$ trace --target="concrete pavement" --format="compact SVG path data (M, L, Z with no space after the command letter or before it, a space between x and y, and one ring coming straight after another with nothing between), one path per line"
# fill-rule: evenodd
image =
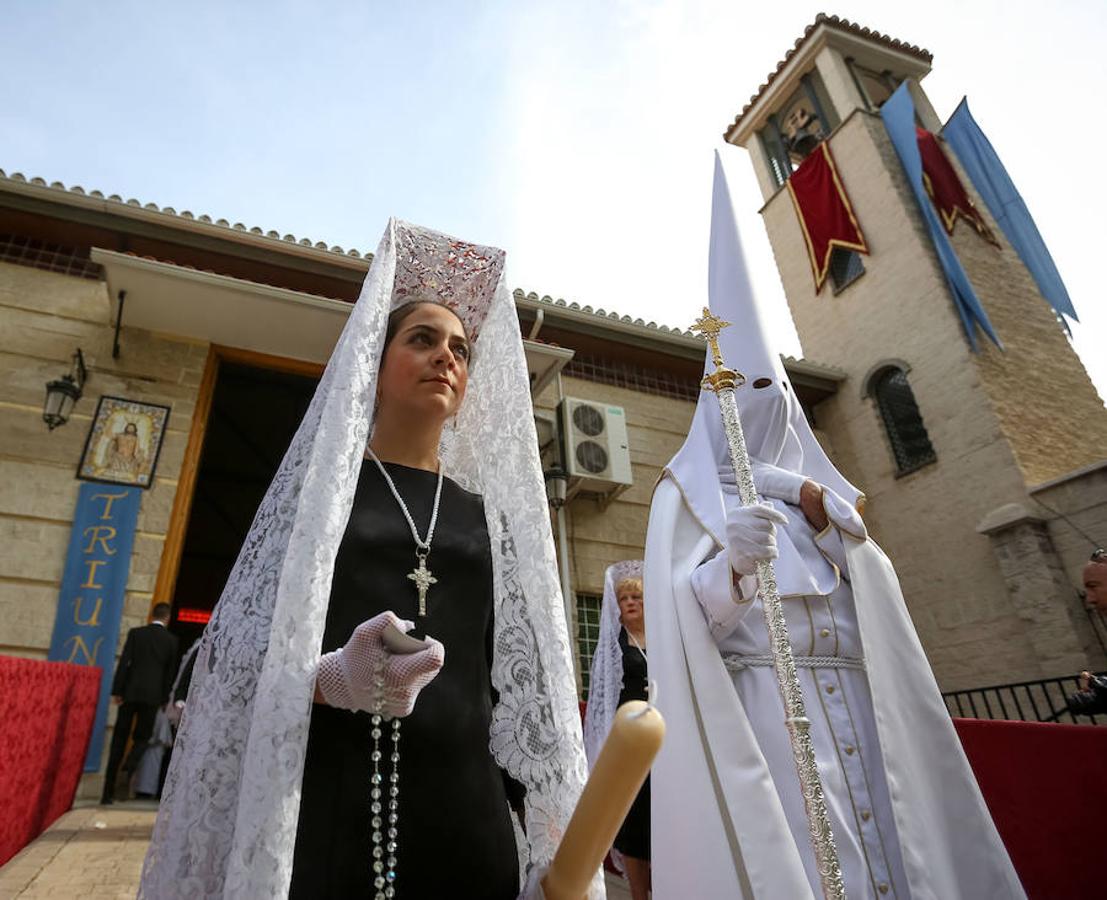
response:
M134 900L142 865L158 808L154 802L132 801L108 806L89 806L68 811L42 835L0 869L0 900L51 898L74 900L81 898L116 898L120 900ZM608 899L615 900L630 897L625 881L608 877Z

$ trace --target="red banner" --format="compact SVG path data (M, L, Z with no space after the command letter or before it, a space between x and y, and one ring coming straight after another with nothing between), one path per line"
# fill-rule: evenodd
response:
M869 250L843 185L828 144L825 140L802 163L786 183L803 232L815 281L816 293L820 292L828 274L831 255L835 247L868 254Z
M939 214L946 232L952 236L957 218L965 218L979 234L997 246L998 242L969 197L955 170L943 151L935 135L918 126L916 132L924 172L923 183Z

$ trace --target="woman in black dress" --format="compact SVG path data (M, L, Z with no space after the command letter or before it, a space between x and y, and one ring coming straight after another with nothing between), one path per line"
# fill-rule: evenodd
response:
M641 578L633 577L620 580L615 586L621 625L618 641L622 657L623 670L622 689L619 696L619 707L630 700L648 700L648 683L643 598L643 583ZM615 838L614 847L622 856L633 900L647 900L650 888L650 784L648 775Z
M509 809L508 783L518 805L520 788L497 767L487 745L494 697L490 679L493 603L492 564L482 499L444 477L429 557L436 582L427 593L425 615L419 615L419 595L408 576L413 570L413 537L402 507L391 494L390 479L423 538L435 512L438 430L460 407L467 383L470 347L462 322L446 307L429 302L401 306L390 318L381 368L377 413L370 450L363 464L352 511L336 561L322 650L339 653L359 625L387 612L414 623L410 636L431 637L444 647L444 662L418 694L412 713L402 719L398 762L391 761L392 740L380 740L381 808L376 829L371 812L373 720L366 712L333 707L319 694L311 722L290 897L307 898L370 896L379 889L387 896L421 898L450 897L514 898L518 893L518 858ZM388 786L394 771L398 776L398 817L395 840L388 840ZM374 830L384 832L381 858L372 856ZM393 845L396 862L394 880L387 877ZM391 729L382 721L377 726L389 737Z
M521 863L536 877L551 860L584 782L584 754L575 725L578 712L530 393L530 380L515 304L503 278L504 252L391 219L307 411L261 504L203 637L140 887L141 900L188 900L224 897L516 897ZM511 807L522 808L525 836L513 828ZM473 345L481 358L469 377Z

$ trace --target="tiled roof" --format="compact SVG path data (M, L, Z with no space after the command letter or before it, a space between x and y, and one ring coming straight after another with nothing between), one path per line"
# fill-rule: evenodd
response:
M529 302L570 310L618 323L622 326L633 326L703 343L704 339L693 331L673 328L615 312L608 312L603 309L594 309L590 306L558 299L553 299L547 295L539 297L535 292L527 293L517 288L513 293L516 300L525 300ZM845 380L847 373L839 368L788 355L781 354L781 358L785 365L793 370L802 369L813 375L835 381Z
M355 259L371 259L372 254L362 253L355 249L344 249L337 245L328 245L324 242L314 242L307 238L297 238L291 234L282 235L275 230L264 231L258 227L248 227L241 223L232 224L225 219L214 219L205 213L197 215L187 210L178 212L172 207L161 207L153 203L143 203L133 198L125 200L118 194L105 195L99 190L86 191L80 186L69 187L58 181L47 183L44 179L36 177L29 178L18 172L8 175L0 168L0 183L6 181L33 185L71 195L84 196L110 204L117 204L122 208L138 209L172 218L187 220L206 224L215 228L244 233L286 244L292 244Z
M213 220L207 215L195 215L188 211L178 212L171 207L160 207L152 203L143 204L135 199L123 200L118 194L106 196L98 190L86 191L80 186L67 187L60 182L47 183L43 178L27 178L19 172L9 176L0 168L0 190L4 181L33 185L66 194L93 198L108 204L119 204L122 213L128 208L134 208L169 217L203 223L215 228L246 233L268 239L280 244L291 244L370 262L372 254L327 245L322 242L313 243L307 238L296 239L291 233L282 237L275 231L265 232L258 227L248 228L240 223L230 224L224 219ZM681 338L702 341L701 337L691 331L665 325L587 305L516 289L513 293L515 299L576 312L625 327L639 328ZM196 271L218 274L189 265L128 252L128 256ZM838 370L798 360L792 357L783 357L787 363L799 363L817 368L831 376L840 376Z
M540 296L533 292L526 293L521 289L515 289L513 293L517 300L521 299L554 307L577 311L600 318L618 322L625 325L631 325L664 333L703 340L690 330L685 331L678 328L660 325L653 321L647 322L641 318L636 318L600 308L593 309L591 305L583 305L573 301L567 301L563 299L554 299L547 295Z
M803 34L781 60L738 115L723 136L727 140L741 121L817 29L823 25L838 31L873 41L917 58L927 63L932 62L933 57L930 52L915 45L904 42L837 16L820 13L812 24L806 28Z
M177 212L173 207L160 207L153 203L142 204L138 199L123 200L119 194L106 195L98 190L85 191L81 186L68 187L59 181L48 183L40 177L28 178L21 173L7 174L0 168L0 185L5 181L33 185L69 195L85 196L121 207L120 211L125 213L126 208L139 209L176 219L183 219L206 224L214 228L246 233L284 244L293 244L343 256L371 261L372 253L361 254L357 249L344 250L341 246L329 246L322 242L313 242L307 238L298 239L292 234L281 235L275 231L265 231L257 227L248 228L241 223L230 224L226 219L213 219L206 214L196 215L189 211ZM601 318L652 329L662 333L693 337L692 332L670 327L599 309L595 310L590 306L517 290L513 291L515 297L590 314ZM182 268L194 268L180 263L170 263ZM165 263L170 261L148 257L153 261Z

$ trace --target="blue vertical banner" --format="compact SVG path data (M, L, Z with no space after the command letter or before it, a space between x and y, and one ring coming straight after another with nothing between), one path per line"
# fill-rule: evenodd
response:
M923 182L923 166L918 143L914 102L909 91L908 85L905 81L882 106L880 112L886 130L900 160L911 189L914 194L971 348L977 351L976 328L978 327L1002 350L1002 345L958 257L941 224Z
M114 661L142 491L139 487L81 482L61 586L58 607L48 660L101 667L101 686L97 712L84 767L85 772L96 772L100 767Z
M973 184L1014 249L1035 280L1042 295L1059 316L1068 330L1068 324L1064 317L1079 321L1062 278L1026 204L991 143L982 131L969 110L967 99L963 100L942 131L943 135L954 151Z

